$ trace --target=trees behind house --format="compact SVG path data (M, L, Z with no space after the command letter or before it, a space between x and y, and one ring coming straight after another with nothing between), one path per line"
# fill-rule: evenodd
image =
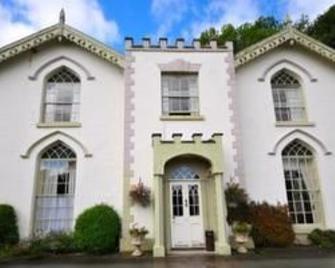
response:
M219 31L214 28L210 28L201 33L200 40L203 45L209 44L209 40L216 39L219 45L223 45L227 41L233 41L235 54L236 53L247 47L256 43L282 30L289 21L279 21L273 17L269 17L259 17L256 21L249 23L245 23L239 26L235 26L231 24L224 24ZM335 48L335 4L323 14L318 17L311 23L307 15L302 15L297 21L293 23L293 27L307 34L331 47Z

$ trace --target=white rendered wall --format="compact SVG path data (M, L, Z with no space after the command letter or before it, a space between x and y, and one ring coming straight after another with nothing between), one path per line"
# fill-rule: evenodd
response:
M134 61L132 68L136 69L132 77L134 84L132 88L135 94L133 99L135 117L134 122L134 150L132 151L134 158L132 183L136 183L139 178L153 190L153 153L151 137L152 133L161 133L164 140L172 139L171 135L174 133L182 133L185 140L191 140L192 133L203 133L203 139L209 139L213 133L223 133L224 179L226 183L230 178L234 176L235 163L233 159L234 150L232 146L234 137L231 135L232 126L230 119L232 113L228 104L228 92L230 89L228 82L230 78L228 71L229 64L226 62L229 56L229 52L193 52L131 51ZM173 62L180 59L192 64L200 64L198 82L200 115L205 119L201 121L164 121L159 118L162 114L161 79L161 71L158 64L165 64ZM130 213L134 216L134 222L147 227L152 232L153 220L153 209L133 206Z
M0 203L7 203L13 205L18 215L20 233L21 237L30 236L32 229L34 201L34 185L38 154L49 144L56 140L60 139L74 149L77 155L77 172L75 189L74 218L86 208L102 202L112 205L121 214L122 210L123 120L124 93L123 74L121 69L73 45L61 43L57 43L38 48L36 53L27 53L4 62L0 66L0 180ZM67 66L79 74L81 81L80 106L80 118L81 128L37 128L40 116L44 78L49 72L62 65ZM94 156L85 158L83 149L69 138L59 135L54 136L44 141L33 149L31 155L26 160L20 157L33 143L56 130L60 130L78 140ZM81 68L67 60L59 60L43 69L35 81L28 79L39 67L51 60L63 56L76 61L86 68L95 79L87 81L87 76Z
M299 138L307 143L314 149L317 163L325 218L325 228L335 228L335 212L333 207L335 192L334 182L335 174L334 158L335 148L335 122L333 116L335 112L335 68L332 64L309 51L293 47L283 47L276 49L237 69L238 99L240 110L241 131L246 188L251 198L258 201L262 201L287 203L284 178L282 166L281 151L287 144L295 138ZM301 78L307 113L308 122L313 123L309 126L296 126L280 127L275 125L275 118L270 81L272 75L284 67L294 72ZM288 133L298 129L306 133L297 132L289 136L280 143L275 155L269 155L276 143ZM258 80L266 70L282 60L288 60L294 63L285 61L269 70L264 82ZM326 150L322 148L321 143L333 154L326 156ZM311 78L317 78L316 82L311 81Z

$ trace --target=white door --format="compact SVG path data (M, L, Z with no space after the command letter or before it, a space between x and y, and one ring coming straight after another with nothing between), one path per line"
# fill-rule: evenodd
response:
M202 218L201 199L201 191L199 182L171 182L170 185L171 218L171 228L172 248L204 248L204 234Z

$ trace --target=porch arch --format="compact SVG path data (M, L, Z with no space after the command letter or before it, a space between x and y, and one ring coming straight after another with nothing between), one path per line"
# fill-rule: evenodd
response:
M154 157L154 213L154 244L153 253L155 257L161 257L166 255L166 241L165 230L166 228L164 198L164 174L166 164L173 159L182 156L191 155L202 159L206 159L211 166L211 175L214 181L216 196L215 201L216 203L217 239L215 243L216 253L222 255L229 255L231 251L227 239L225 231L225 222L226 208L222 181L223 173L223 163L221 133L213 134L211 140L202 140L202 134L195 133L192 137L191 141L182 140L182 134L172 134L173 140L162 140L161 134L153 134L152 138Z

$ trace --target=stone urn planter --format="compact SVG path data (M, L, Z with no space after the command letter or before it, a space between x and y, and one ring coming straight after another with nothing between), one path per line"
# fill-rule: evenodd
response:
M130 234L132 239L131 238L131 243L134 247L134 251L132 252L132 256L138 257L143 255L143 253L141 247L144 241L145 236L148 232L145 227L138 227L137 224L134 224L132 228L129 231Z
M237 252L243 254L248 252L247 245L247 244L249 240L249 236L251 229L251 225L245 222L238 222L233 224L234 239L236 243L237 247Z

